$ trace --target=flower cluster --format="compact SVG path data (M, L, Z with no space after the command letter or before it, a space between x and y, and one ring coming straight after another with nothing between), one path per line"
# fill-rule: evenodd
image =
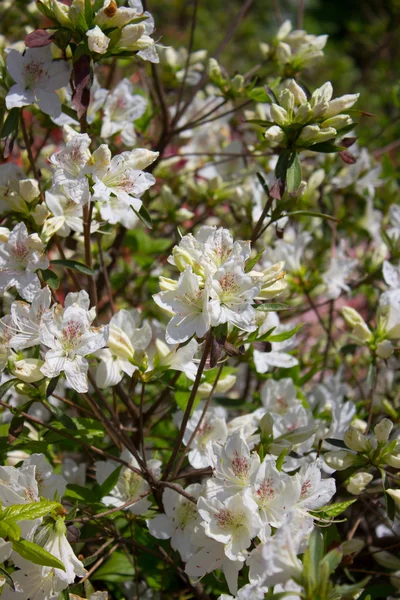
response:
M174 246L169 262L178 268L181 273L178 281L161 278L160 283L162 291L153 298L161 308L173 314L166 331L166 340L170 343L180 343L186 341L195 335L202 339L212 327L225 324L249 333L256 329L256 312L254 306L256 299L272 298L284 290L284 284L281 280L284 275L282 262L262 271L258 271L246 268L246 264L251 255L250 242L234 241L228 230L222 228L208 227L201 227L196 236L190 234L183 237L178 246Z

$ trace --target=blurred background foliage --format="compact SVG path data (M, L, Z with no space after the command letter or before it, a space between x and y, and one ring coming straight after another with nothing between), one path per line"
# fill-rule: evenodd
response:
M328 80L332 80L335 95L360 92L359 108L375 116L362 118L357 129L360 145L365 146L378 158L383 158L384 169L393 176L394 168L397 175L400 140L400 0L253 0L231 40L224 48L219 60L230 75L245 73L264 60L258 44L271 41L282 22L288 18L296 26L314 34L329 34L329 39L324 51L324 59L314 66L309 75L304 71L302 82L313 89ZM142 3L154 16L156 27L155 37L163 45L177 48L188 45L195 0L146 0ZM193 50L206 49L211 57L224 38L245 0L230 0L222 3L211 0L198 0L198 5ZM29 11L30 0L0 0L0 34L7 35L7 39L17 42L24 38L21 28L43 26L41 14ZM262 68L257 72L260 84L265 83L265 72Z
M400 0L305 0L303 9L301 0L254 0L230 43L224 49L219 61L231 74L244 73L262 61L259 43L271 40L283 20L290 19L295 27L299 25L309 33L329 35L324 58L312 71L312 78L305 75L305 83L312 82L313 89L328 80L333 82L336 97L346 93L362 92L358 107L376 116L362 119L358 131L361 145L365 145L372 151L400 141ZM226 33L227 29L242 5L242 0L230 0L226 3L213 0L199 0L196 31L194 41L194 50L206 48L211 56ZM187 45L192 18L194 0L148 0L148 7L154 16L160 43L173 46Z

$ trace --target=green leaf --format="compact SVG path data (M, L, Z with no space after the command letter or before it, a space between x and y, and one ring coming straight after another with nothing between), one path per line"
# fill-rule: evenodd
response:
M252 270L253 268L257 263L263 254L265 250L263 248L263 250L259 252L256 256L247 260L245 266L245 271L246 273Z
M287 188L289 193L293 193L297 191L301 183L302 177L302 170L300 160L297 152L293 152L291 157L289 163L286 176L287 184Z
M93 12L91 0L85 0L85 19L89 30L90 28L91 30L93 17Z
M326 438L325 441L330 444L337 447L348 450L348 448L345 443L341 440L339 440L332 438Z
M63 266L68 269L75 270L83 274L88 275L93 275L95 274L93 270L85 264L75 260L59 259L55 260L52 260L50 264L55 265Z
M79 123L79 119L76 111L64 104L62 104L62 112L71 118L75 120Z
M9 540L14 542L20 540L21 531L19 525L13 520L0 520L0 537L6 540Z
M301 324L297 326L288 331L285 331L278 334L268 336L267 340L263 340L265 341L276 342L282 342L287 340L293 337L303 326L303 324Z
M61 569L62 571L66 570L63 563L59 559L55 557L42 547L34 543L26 540L13 541L13 550L19 554L23 558L35 564Z
M275 176L283 182L287 181L286 180L286 176L287 170L289 166L289 162L291 155L291 151L285 148L280 155L275 168Z
M52 395L56 388L60 377L60 375L58 375L50 380L47 386L46 391L46 398L50 397Z
M46 400L42 400L43 404L48 410L52 414L57 418L59 422L63 424L67 430L76 430L77 428L73 421L63 410L58 407L51 404Z
M104 581L117 583L127 581L132 581L132 577L134 576L134 567L124 552L114 552L108 560L96 570L91 577L91 581Z
M343 146L338 146L331 142L321 142L308 147L307 146L307 150L324 153L330 153L339 152L347 149Z
M339 549L335 548L326 554L321 561L321 566L326 564L328 566L328 570L329 574L334 572L341 562L343 555Z
M385 490L390 489L390 485L387 478L385 470L382 467L380 470L381 475L384 494L386 510L388 518L393 521L395 517L396 508L394 500Z
M18 108L12 108L9 113L3 125L1 134L1 138L5 138L11 135L16 136L18 132L18 128L20 109Z
M318 512L320 511L324 513L325 515L330 517L334 517L338 516L347 510L347 508L357 501L357 499L353 499L347 501L339 502L324 506L319 509Z
M43 499L39 502L34 502L26 504L13 504L6 508L0 515L0 520L8 520L13 519L18 521L21 520L31 520L43 517L55 510L59 511L63 509L62 505L60 503Z
M60 282L59 278L55 272L50 269L44 269L46 270L41 270L41 274L43 278L43 279L48 286L53 289L58 289Z
M292 307L288 305L283 303L264 303L262 304L257 306L256 309L257 311L268 312L275 311L273 312L279 311L288 310Z
M302 210L297 210L299 211L295 211L287 213L287 216L297 216L295 215L308 216L317 217L323 219L325 219L336 222L340 223L339 219L336 218L330 215L324 213L320 213L316 211Z
M269 96L264 88L265 87L254 87L254 88L246 93L248 97L256 102L266 103L270 103L271 101Z
M15 588L14 583L10 575L6 570L1 567L0 568L0 576L4 578L6 582L13 591L15 591Z
M0 400L6 394L8 390L12 388L19 380L16 378L15 378L7 381L0 385Z
M112 472L98 489L98 495L99 499L100 499L109 494L117 484L121 471L123 465L120 465Z
M323 537L322 533L318 529L314 529L311 534L309 539L307 551L305 552L309 554L309 574L313 587L316 586L319 579L319 564L323 556L324 550L324 546Z
M142 203L142 205L139 211L137 211L132 207L131 206L132 209L140 220L150 229L152 229L153 225L151 217L144 205Z
M286 447L279 455L276 460L276 469L280 472L282 468L284 463L285 458L289 451L289 447Z

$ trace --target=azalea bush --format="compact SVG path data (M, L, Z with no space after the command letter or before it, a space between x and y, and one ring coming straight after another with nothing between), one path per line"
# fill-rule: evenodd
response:
M238 49L229 49L237 33L251 22L258 32L250 1L233 4L232 21L224 25L218 8L214 27L221 32L219 44L201 48L196 40L211 44L200 28L213 9L189 3L185 42L170 42L164 2L97 0L3 1L0 46L0 288L2 295L0 326L0 595L2 600L90 599L317 600L400 598L399 512L400 508L400 212L395 138L389 128L373 78L369 95L358 79L349 75L348 90L330 62L328 35L303 30L304 2L286 21L275 2L276 23ZM388 82L395 123L400 118L397 83ZM346 64L346 52L339 44L340 58Z

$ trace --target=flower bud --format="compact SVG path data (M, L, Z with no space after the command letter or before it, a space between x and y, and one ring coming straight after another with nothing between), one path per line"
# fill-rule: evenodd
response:
M313 112L311 106L309 102L305 102L305 103L301 105L298 109L294 119L295 124L296 123L305 123L309 121Z
M279 143L283 141L285 137L284 131L277 125L273 126L272 126L267 129L264 135L267 140L271 142Z
M39 204L35 206L34 210L30 213L32 217L36 224L40 226L44 223L46 218L50 214L45 204Z
M122 31L121 36L118 43L118 46L124 48L129 48L135 45L139 40L145 33L145 27L142 22L137 24L131 24L124 27Z
M177 281L170 278L167 278L163 276L159 276L159 286L161 291L163 291L176 290L178 285Z
M295 101L299 106L304 104L307 103L307 97L303 89L297 84L295 80L291 79L288 83L287 88L290 90L294 97Z
M244 79L242 75L238 74L236 75L235 75L231 81L231 85L233 90L238 92L238 91L242 90L244 83Z
M354 466L357 459L357 457L350 453L345 450L334 451L328 452L324 454L324 459L326 463L329 467L338 471L346 470L348 468Z
M388 419L384 417L374 428L374 432L376 436L378 443L386 443L388 440L393 427L393 423Z
M263 56L263 57L267 57L270 51L270 47L269 44L261 42L259 45L260 50Z
M331 100L333 92L333 88L331 82L328 81L319 88L314 91L311 98L311 104L314 108L319 104L327 102Z
M88 44L90 51L100 54L103 54L107 52L108 47L110 40L102 31L97 24L94 28L86 32L86 36L88 37Z
M356 94L349 94L335 99L329 102L329 106L324 115L327 118L338 115L340 113L352 107L356 103L358 99L360 94L358 93Z
M29 358L27 359L23 359L15 362L13 366L13 370L16 376L24 382L27 383L31 383L36 382L44 378L44 376L40 370L40 369L44 363L44 361L37 359Z
M290 46L288 44L281 42L279 42L279 43L276 50L276 58L278 62L284 65L291 62L292 58L292 54Z
M346 322L346 324L353 328L353 333L362 341L366 341L370 340L372 336L371 332L368 327L364 320L358 312L354 309L350 307L344 307L342 310L342 315Z
M287 111L282 107L272 102L270 112L271 112L271 116L274 122L281 126L285 126L289 123Z
M223 78L220 66L218 62L215 58L210 58L208 63L207 72L211 80L216 80L218 81Z
M295 98L292 92L288 89L284 89L280 94L279 96L279 100L280 104L285 110L289 112L293 111L294 108Z
M299 145L303 143L312 143L313 140L318 133L319 133L320 129L318 125L307 125L302 129L299 137L297 141Z
M22 198L28 203L32 202L35 199L40 195L39 185L36 179L25 179L19 181L19 191Z
M134 349L130 340L126 333L121 329L115 325L111 325L109 332L109 336L107 344L110 349L113 353L121 358L126 359L133 359L134 353Z
M388 465L397 469L400 469L400 453L396 453L398 454L389 454L385 456L385 463Z
M385 360L389 358L393 353L394 349L395 349L392 343L388 340L383 340L377 344L376 351L376 355L381 358Z
M356 452L365 452L368 448L368 438L358 430L352 427L345 431L343 438L344 442L348 448Z
M325 120L320 124L321 128L331 127L337 130L339 130L350 125L352 122L352 118L348 115L339 115L332 117Z
M373 479L373 475L366 472L359 472L351 477L350 477L349 481L346 486L347 491L353 495L359 495L372 480Z
M236 376L231 374L230 374L219 380L214 388L216 393L223 394L227 392L232 388L236 381ZM200 397L208 397L213 389L213 384L205 382L200 385L198 389L198 393Z
M281 26L280 26L276 35L276 40L281 40L285 39L292 30L292 26L291 22L288 18L287 20L283 22Z

